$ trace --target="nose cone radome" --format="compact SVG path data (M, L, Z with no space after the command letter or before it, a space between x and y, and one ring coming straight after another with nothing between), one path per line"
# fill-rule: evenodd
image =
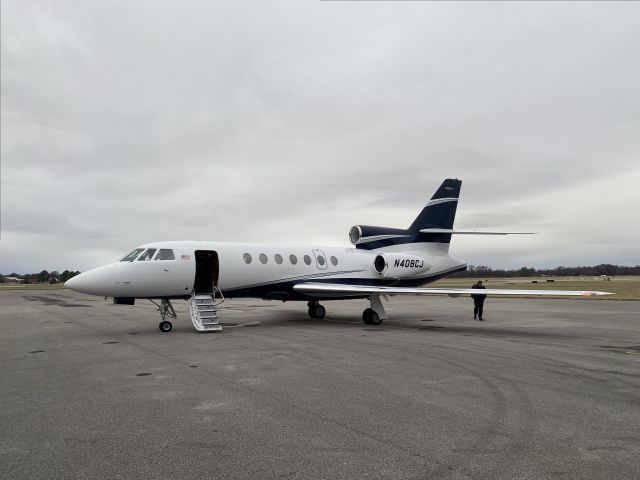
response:
M78 275L70 279L65 282L65 287L78 292L95 295L104 296L115 296L115 290L116 266L112 264L93 269Z

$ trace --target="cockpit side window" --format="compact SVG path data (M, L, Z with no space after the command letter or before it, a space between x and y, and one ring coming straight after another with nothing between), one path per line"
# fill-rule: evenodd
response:
M138 256L144 249L145 248L137 248L131 252L123 258L122 257L121 262L125 262L126 261L131 262L135 260Z
M158 253L155 258L155 260L175 260L175 258L174 253L172 249L160 249Z
M138 259L138 261L150 261L157 250L158 249L152 248L148 248Z

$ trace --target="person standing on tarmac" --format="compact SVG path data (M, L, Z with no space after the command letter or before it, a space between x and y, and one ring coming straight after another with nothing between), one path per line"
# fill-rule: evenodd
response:
M472 294L472 296L474 303L474 320L477 319L480 321L483 321L483 305L486 295ZM471 289L483 289L487 288L482 284L482 281L478 281L476 284L472 285Z

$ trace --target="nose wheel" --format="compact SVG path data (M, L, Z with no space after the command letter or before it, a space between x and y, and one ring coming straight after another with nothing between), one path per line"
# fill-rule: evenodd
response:
M170 332L172 329L172 323L169 321L163 320L165 321L161 321L159 325L159 328L161 332L166 333Z

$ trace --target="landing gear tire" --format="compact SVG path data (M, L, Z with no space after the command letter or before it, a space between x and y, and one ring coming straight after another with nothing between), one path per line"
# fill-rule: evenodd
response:
M172 329L172 323L168 321L163 321L159 323L159 328L161 332L166 333L170 332Z
M309 307L308 313L311 318L320 319L324 318L326 314L326 310L324 306L317 304L319 305L313 305Z
M363 311L362 319L363 317L363 322L368 325L379 325L382 323L382 319L380 317L373 309L369 308L368 308Z

